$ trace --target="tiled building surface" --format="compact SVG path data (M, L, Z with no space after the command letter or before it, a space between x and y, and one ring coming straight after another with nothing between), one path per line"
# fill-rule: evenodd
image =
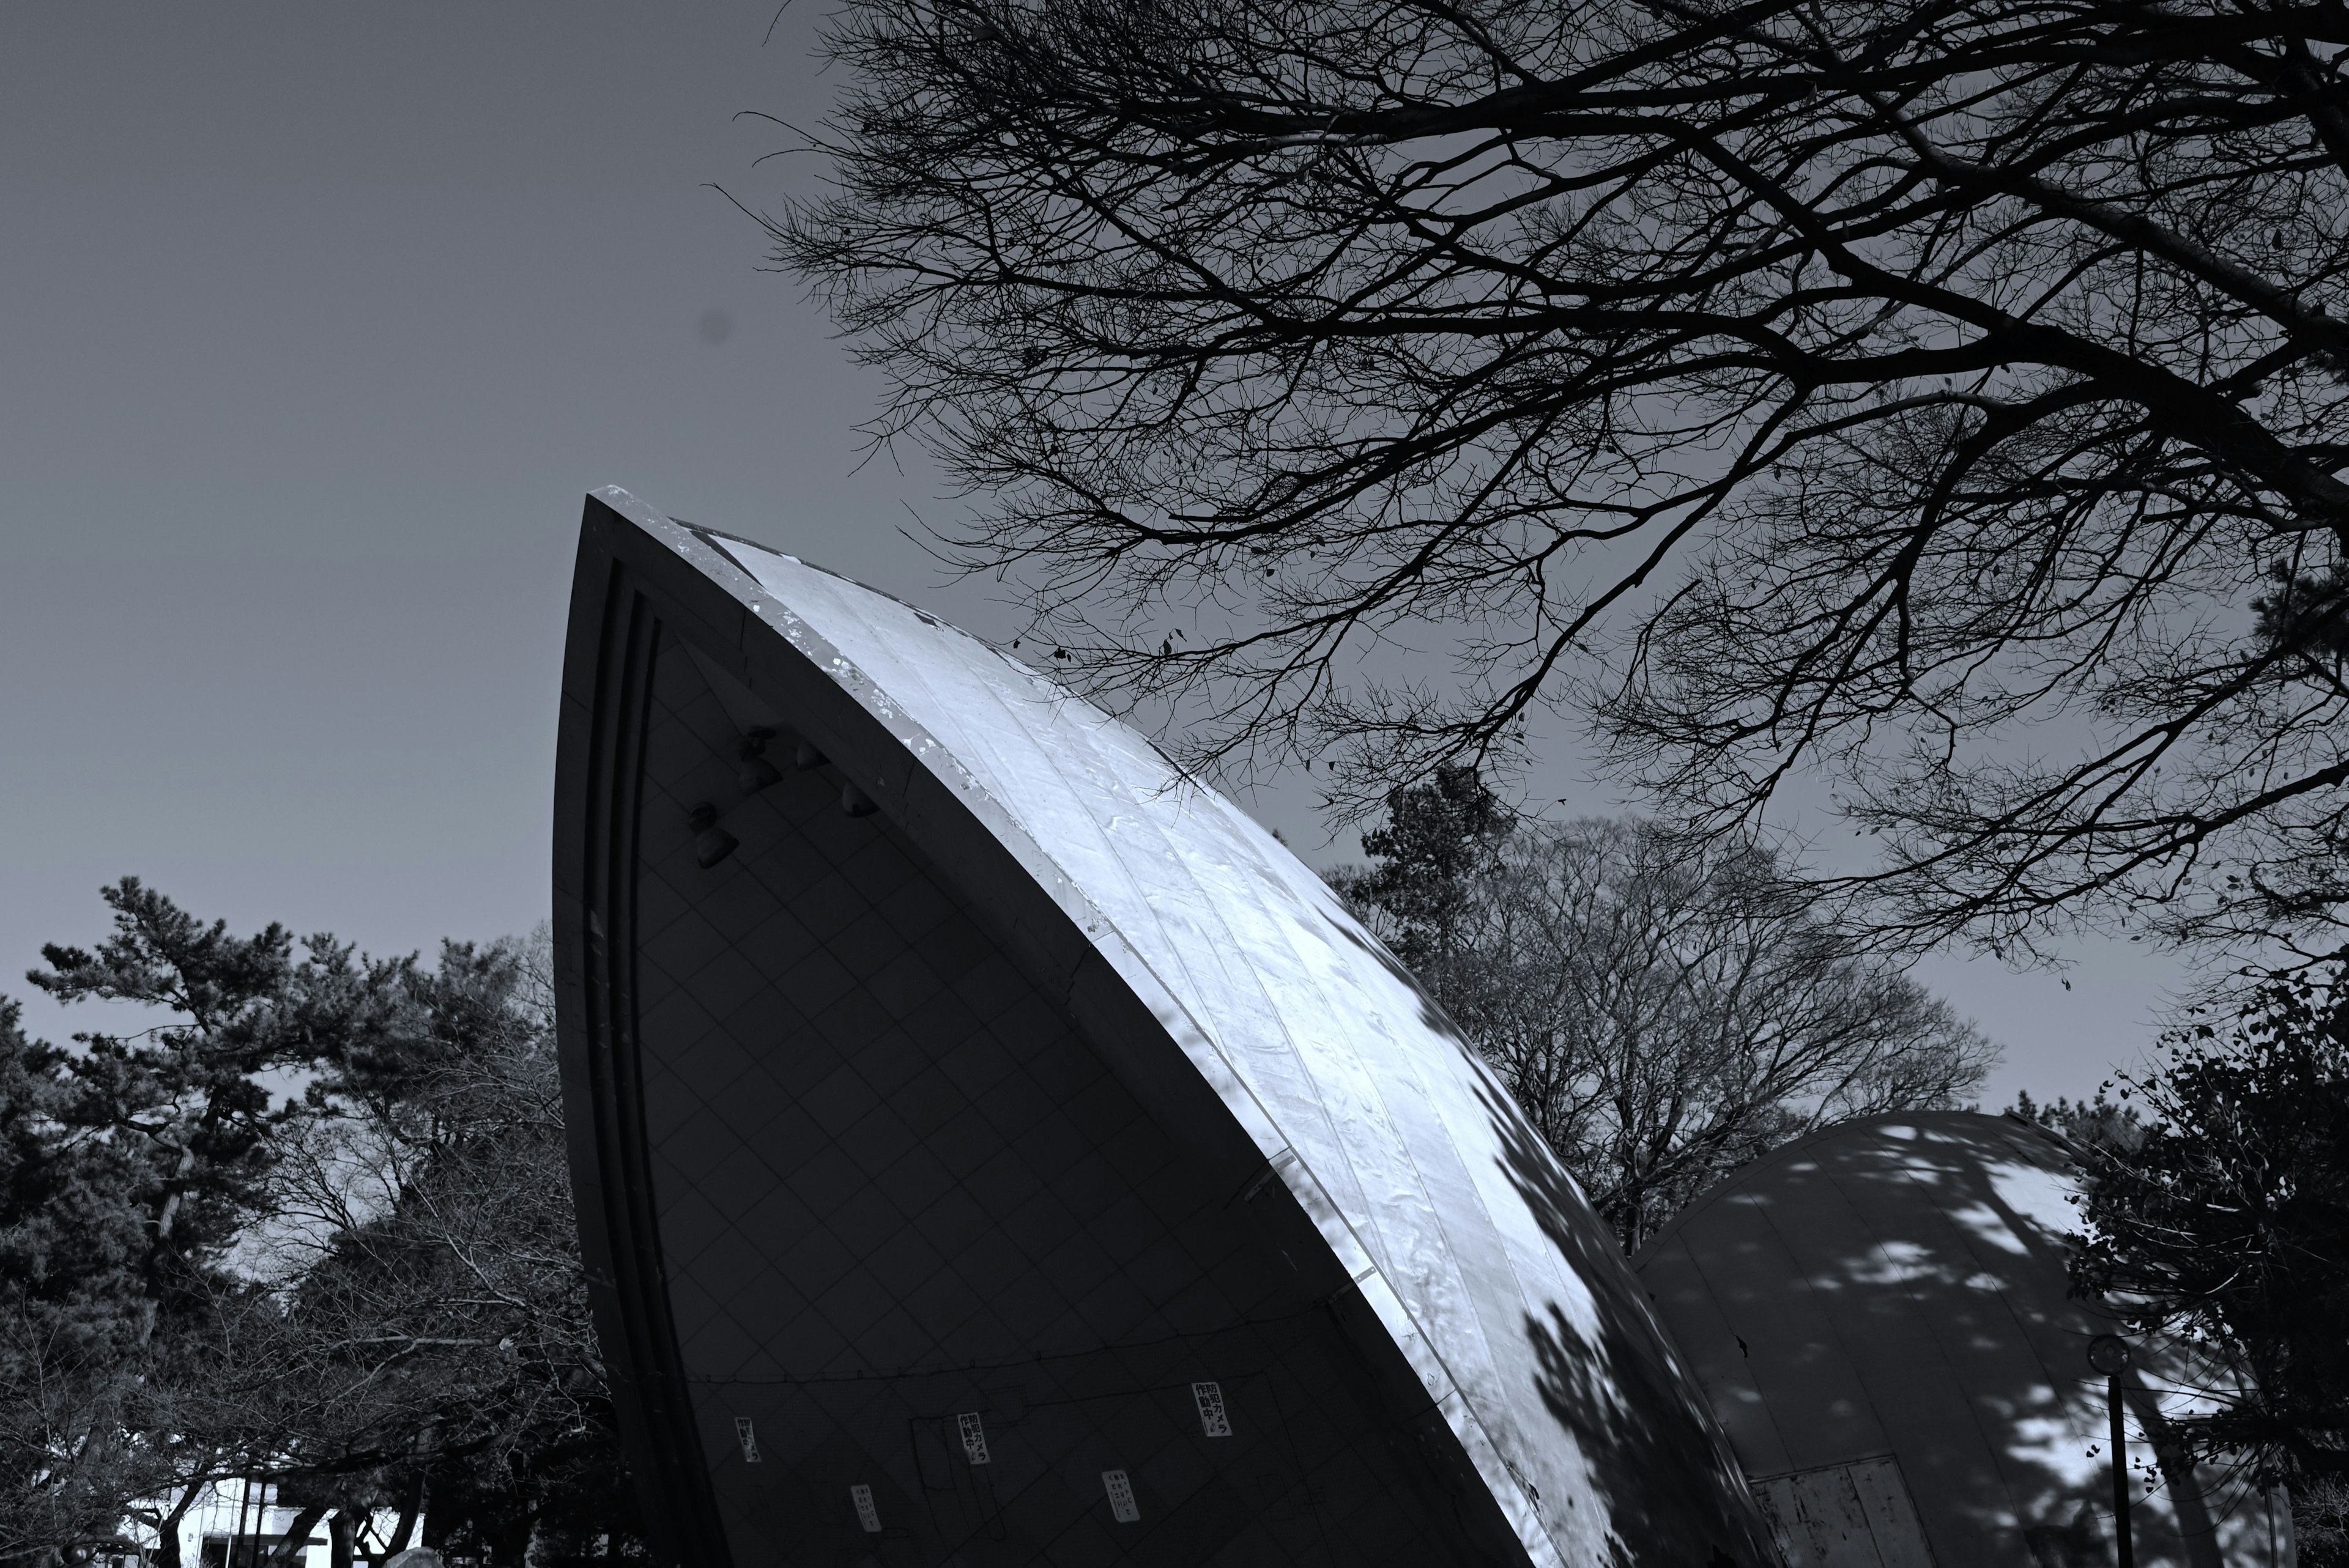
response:
M1489 1075L1314 877L1229 804L1181 779L1149 745L1002 655L894 601L741 542L673 523L615 490L590 497L574 602L558 790L557 923L574 1169L602 1330L663 1550L697 1568L805 1563L1759 1563L1759 1531L1720 1439L1606 1235Z

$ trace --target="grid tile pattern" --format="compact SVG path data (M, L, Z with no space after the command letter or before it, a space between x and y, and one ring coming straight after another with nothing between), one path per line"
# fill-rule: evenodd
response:
M733 724L689 658L658 658L643 784L636 952L644 1101L671 1305L737 1568L854 1562L1230 1564L1454 1561L1449 1522L1427 1519L1327 1316L1282 1295L1282 1265L1250 1252L1159 1128L1053 1006L1018 972L884 817L846 818L825 772L797 773L746 800L732 779ZM696 866L687 819L708 799L740 847L713 870ZM1203 1377L1222 1383L1235 1436L1207 1441L1190 1389ZM969 1410L985 1412L991 1462L968 1466L951 1424ZM1115 1522L1100 1478L1114 1468L1131 1477L1141 1521ZM882 1532L865 1531L849 1496L870 1485ZM745 1466L734 1431L754 1421L763 1462Z
M1426 1449L1472 1495L1481 1489L1524 1553L1541 1563L1763 1561L1770 1547L1730 1453L1603 1227L1505 1087L1319 877L1230 801L1185 775L1145 738L1014 658L895 600L760 546L713 538L653 515L632 497L605 491L633 525L732 599L758 668L776 675L774 637L864 710L855 755L884 792L923 777L969 808L979 830L1092 939L1090 958L1164 1021L1171 1044L1268 1159L1319 1234L1309 1255L1342 1269L1368 1310L1354 1322L1371 1356L1402 1356L1450 1435ZM959 865L970 825L915 820L916 837ZM1516 1557L1496 1536L1485 1549Z

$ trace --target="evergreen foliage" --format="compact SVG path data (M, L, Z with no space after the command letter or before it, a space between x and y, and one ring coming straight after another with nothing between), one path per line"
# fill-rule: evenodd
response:
M428 1517L431 1540L505 1563L642 1555L631 1494L619 1473L606 1381L588 1318L571 1206L543 952L526 944L445 944L437 965L367 958L323 934L298 944L279 925L240 938L129 878L104 891L114 933L95 949L51 945L31 982L59 999L149 1009L144 1027L84 1031L65 1049L26 1037L16 1004L0 1001L0 1562L41 1562L73 1542L109 1539L132 1516L160 1531L162 1562L176 1564L178 1517L209 1481L233 1476L270 1480L297 1514L295 1538L326 1517L337 1568L371 1548L357 1524L377 1508Z
M2135 1106L2112 1102L2101 1088L2092 1099L2075 1102L2062 1095L2049 1104L2036 1103L2027 1091L2020 1091L2007 1114L2048 1129L2077 1147L2114 1144L2132 1150L2144 1138L2144 1129Z

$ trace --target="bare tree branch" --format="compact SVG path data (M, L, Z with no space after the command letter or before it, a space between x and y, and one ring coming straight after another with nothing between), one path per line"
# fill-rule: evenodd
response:
M968 571L1018 573L1055 665L1104 701L1161 718L1202 767L1325 761L1331 804L1358 814L1443 763L1518 760L1528 717L1594 717L1611 766L1706 831L1750 830L1793 778L1823 775L1883 858L1835 885L1887 941L1921 944L1955 934L2023 954L2068 918L2157 900L2181 932L2242 915L2244 870L2331 861L2344 835L2342 669L2329 644L2277 637L2259 609L2280 582L2331 583L2349 536L2349 329L2341 284L2349 258L2349 14L2332 5L2060 0L1365 5L1227 0L854 0L829 34L853 85L810 147L830 156L834 192L773 215L778 263L810 280L895 390L871 433L922 440L978 502L941 547Z

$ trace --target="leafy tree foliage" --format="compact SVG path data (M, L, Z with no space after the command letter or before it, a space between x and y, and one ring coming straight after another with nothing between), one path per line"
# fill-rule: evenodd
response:
M0 1555L13 1555L34 1544L112 1533L122 1497L146 1489L155 1470L106 1437L132 1420L141 1390L122 1370L123 1353L140 1339L142 1234L139 1201L145 1169L105 1142L58 1137L58 1051L25 1037L16 1004L0 1001Z
M1207 758L1254 747L1337 762L1332 799L1361 811L1439 763L1512 756L1526 716L1547 707L1594 711L1616 767L1663 792L1666 814L1735 837L1795 769L1824 769L1844 812L1887 850L1875 870L1841 882L1890 936L2027 945L2064 913L2149 900L2179 923L2323 908L2343 896L2344 563L2349 530L2349 15L2281 0L848 0L828 35L848 88L808 146L829 159L832 193L770 219L781 264L812 283L895 387L875 435L914 434L983 500L947 541L973 569L1025 573L1043 633L1104 696L1190 704L1186 734ZM1362 653L1404 634L1453 657L1388 676Z
M2349 1563L2349 1481L2338 1477L2305 1480L2292 1491L2296 1568L2341 1568Z
M210 1480L232 1475L270 1479L296 1513L295 1538L326 1518L338 1568L366 1546L358 1524L378 1507L413 1519L429 1496L432 1537L502 1562L642 1553L617 1463L602 1364L590 1330L570 1205L543 954L523 944L446 944L437 965L367 959L325 934L296 944L281 926L240 939L129 879L107 891L115 934L93 951L52 945L33 982L63 1000L142 1005L165 1021L130 1032L87 1031L67 1050L26 1039L13 1003L0 1012L0 1561L36 1554L143 1513L174 1558L178 1517Z
M361 1025L367 997L348 950L320 940L299 964L282 927L238 939L219 923L207 927L132 878L104 892L115 915L113 937L93 951L50 945L33 983L67 1003L93 998L166 1007L172 1021L135 1034L81 1033L72 1052L25 1041L10 1006L6 1116L14 1146L1 1246L13 1255L0 1284L9 1331L6 1500L0 1503L0 1553L14 1553L81 1535L110 1535L131 1498L173 1494L182 1500L216 1473L231 1445L203 1392L223 1349L221 1326L255 1295L224 1257L244 1226L265 1211L273 1136L287 1113L272 1109L264 1078L316 1067L328 1040Z
M2157 1068L2118 1079L2125 1099L2145 1118L2141 1139L2091 1141L2082 1156L2091 1181L2082 1212L2085 1243L2073 1264L2076 1288L2102 1295L2136 1326L2179 1333L2208 1347L2241 1376L2245 1391L2218 1411L2179 1422L2180 1434L2198 1452L2247 1455L2269 1476L2302 1491L2328 1481L2338 1509L2338 1482L2349 1478L2349 988L2338 962L2323 971L2284 976L2258 986L2230 1021L2199 1023L2168 1036Z
M1989 1043L1941 1002L1882 962L1858 956L1789 889L1775 857L1757 848L1694 847L1636 820L1588 820L1560 825L1510 820L1463 769L1392 795L1388 822L1363 841L1381 863L1338 879L1501 1078L1630 1252L1711 1183L1779 1143L1842 1119L1885 1110L1953 1105L1978 1087L1995 1054Z

